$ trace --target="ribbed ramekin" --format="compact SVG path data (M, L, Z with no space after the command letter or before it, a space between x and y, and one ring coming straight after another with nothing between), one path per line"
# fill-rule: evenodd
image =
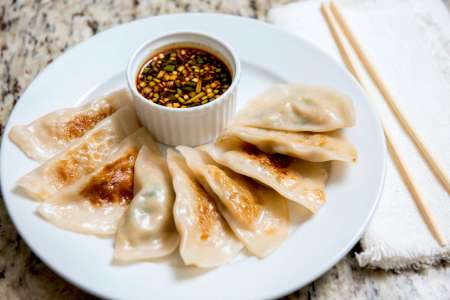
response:
M210 142L216 138L225 128L235 112L237 89L240 77L240 63L233 49L221 40L204 33L194 32L174 32L153 39L145 43L135 51L130 60L127 69L127 80L129 88L133 96L135 108L140 119L143 124L159 142L169 145L183 145L194 146ZM206 104L190 108L171 108L156 104L142 96L136 88L136 81L140 68L151 56L163 50L172 47L185 46L199 48L207 51L217 56L224 61L232 73L232 83L226 92L216 99Z

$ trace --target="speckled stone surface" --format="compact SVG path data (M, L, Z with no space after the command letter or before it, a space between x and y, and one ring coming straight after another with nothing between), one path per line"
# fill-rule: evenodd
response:
M11 111L21 94L39 72L67 49L99 32L128 21L154 15L186 11L219 12L240 15L264 20L268 9L273 6L288 2L281 0L264 0L260 1L242 0L231 0L189 1L185 0L169 1L157 0L149 1L107 0L62 1L42 0L0 0L0 117L1 133ZM286 297L293 299L450 299L450 267L442 266L418 272L411 271L398 274L388 272L362 269L357 266L351 253L314 283ZM78 289L61 278L43 264L29 249L17 233L6 212L2 200L0 206L0 299L89 299L93 297Z

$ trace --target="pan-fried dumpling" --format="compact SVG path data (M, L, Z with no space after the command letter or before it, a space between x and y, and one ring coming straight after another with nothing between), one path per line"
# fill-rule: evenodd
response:
M351 99L331 88L298 84L286 84L282 85L278 85L267 90L251 101L237 114L234 124L269 129L289 131L300 131L323 132L353 126L355 121L353 106Z
M179 249L181 257L186 265L193 265L203 268L210 268L219 266L229 262L235 257L242 248L242 243L235 237L225 221L221 216L216 206L215 201L211 195L207 193L195 179L182 157L169 148L167 158L168 166L173 179L173 183L176 195L173 213L176 227L181 237L180 245Z
M38 207L38 214L56 226L69 230L81 233L103 236L109 236L114 234L119 220L133 198L134 192L134 168L139 149L144 145L151 149L154 147L154 141L143 127L122 141L120 146L109 156L105 162L92 173L75 184L64 189L54 195L49 201L42 204Z
M156 152L149 149L143 145L138 155L135 166L134 181L134 187L135 195L124 215L120 219L116 235L114 257L115 261L134 261L166 256L173 252L178 245L179 237L174 224L172 214L175 195L173 189L169 172L166 163L159 150L155 148Z
M302 205L312 212L316 212L325 201L325 196L324 192L327 173L324 163L313 163L290 157L279 154L268 154L261 151L253 145L243 142L236 138L225 138L215 143L202 146L200 148L208 153L216 162L229 168L238 173L252 178L272 188L289 200L293 201Z
M131 103L127 90L120 90L103 97L101 97L81 106L58 110L41 117L27 125L18 125L13 127L9 134L10 139L29 157L35 160L42 161L46 160L65 149L71 144L83 136L88 131L93 128L100 122L107 117L111 115L120 108Z
M305 132L289 132L243 126L234 126L226 130L224 136L231 136L236 137L248 143L252 144L261 150L269 154L278 153L314 162L321 162L333 160L348 161L356 161L357 157L356 149L348 142L343 139L326 134Z
M217 196L218 200L217 205L220 211L237 237L241 240L249 251L259 257L263 257L268 255L278 247L288 237L289 221L289 213L286 199L272 189L264 186L247 177L238 174L226 168L218 166L205 152L184 146L178 146L177 148L182 154L186 160L189 166L201 184L211 193Z
M128 107L123 107L111 116L104 120L73 145L63 152L57 155L18 180L17 187L22 190L33 199L42 201L51 198L55 193L63 188L71 185L92 172L107 158L111 151L117 147L125 137L136 131L139 127L137 117L134 111Z

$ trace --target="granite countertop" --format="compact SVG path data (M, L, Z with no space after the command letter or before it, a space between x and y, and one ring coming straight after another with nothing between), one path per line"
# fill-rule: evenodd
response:
M232 0L228 1L214 0L139 1L113 0L106 1L92 0L73 1L27 0L2 0L0 4L0 109L1 134L12 109L24 90L41 70L64 52L67 48L87 39L98 32L132 20L154 15L178 12L219 12L240 15L264 20L268 9L273 6L288 2L281 0ZM450 297L450 267L442 266L418 272L410 271L399 274L377 270L362 269L357 266L352 250L345 258L319 279L290 296L289 299L334 299L367 298L434 299ZM42 263L30 250L18 234L10 220L1 201L0 206L0 299L88 299L93 298L62 279Z

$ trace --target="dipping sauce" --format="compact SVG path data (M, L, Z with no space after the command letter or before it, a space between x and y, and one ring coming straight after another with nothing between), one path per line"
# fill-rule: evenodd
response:
M206 51L200 49L188 47L170 48L151 57L141 68L136 81L136 85L139 93L147 99L157 104L174 108L185 108L199 106L210 102L216 99L226 91L230 87L232 79L231 73L225 64L216 56Z

